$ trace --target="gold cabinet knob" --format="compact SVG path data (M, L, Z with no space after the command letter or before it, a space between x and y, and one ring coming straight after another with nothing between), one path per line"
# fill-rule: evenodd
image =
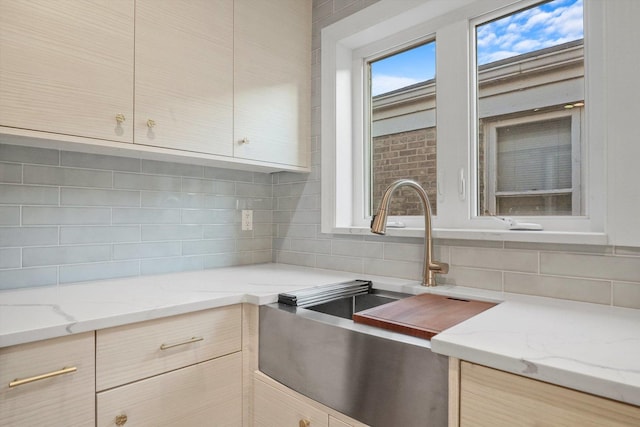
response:
M309 427L311 423L309 420L305 419L301 419L299 422L299 427Z
M117 123L120 124L126 121L124 114L120 113L117 113L115 117Z
M147 120L147 125L149 128L153 128L156 124L154 120L150 119Z
M126 414L123 414L116 416L115 421L116 426L122 426L127 422L128 418Z

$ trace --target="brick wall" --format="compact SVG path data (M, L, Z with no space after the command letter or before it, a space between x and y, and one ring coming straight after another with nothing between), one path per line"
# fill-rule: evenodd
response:
M373 206L375 211L385 190L390 184L399 179L408 178L417 181L427 192L430 202L433 215L437 212L437 192L436 147L436 128L429 128L375 137L373 141L373 151L372 155L373 169ZM419 199L414 190L407 188L399 190L392 200L390 215L422 215L422 207Z

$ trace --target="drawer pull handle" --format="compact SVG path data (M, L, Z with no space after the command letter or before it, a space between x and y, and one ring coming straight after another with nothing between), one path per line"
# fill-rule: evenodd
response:
M22 379L16 379L8 384L10 388L15 387L29 383L49 378L75 372L77 371L77 367L64 367L62 369L44 374L28 378Z
M299 422L299 427L309 427L311 423L309 420L305 419L301 419Z
M160 346L160 350L165 350L179 346L190 344L201 341L205 340L204 339L203 337L193 337L183 342L172 344L163 344Z

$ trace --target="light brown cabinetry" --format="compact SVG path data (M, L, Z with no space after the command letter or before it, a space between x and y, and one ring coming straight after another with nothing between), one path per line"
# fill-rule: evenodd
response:
M122 142L133 143L133 97L134 25L134 2L127 0L84 0L44 0L22 1L0 0L0 126Z
M634 406L584 393L463 361L459 365L459 419L450 420L450 425L481 427L546 426L561 427L590 426L627 427L640 425L640 407ZM454 376L456 369L453 365L450 371Z
M135 43L135 143L167 148L228 156L232 156L233 90L233 0L191 0L187 2L147 0L136 0Z
M94 332L75 335L8 347L0 349L0 426L94 426L95 409L94 369L95 367Z
M20 1L0 0L0 133L61 141L65 149L70 141L84 150L122 154L121 148L133 149L142 157L171 159L176 156L220 166L280 170L309 170L310 135L311 0L252 1L248 0L154 0ZM43 144L22 139L21 143Z
M363 424L306 397L286 387L260 372L256 372L254 376L254 426L260 427L368 427Z
M111 426L118 420L135 425L161 426L166 425L196 426L209 425L242 426L243 416L243 398L242 309L241 304L102 330L96 331L97 426Z
M304 167L309 167L311 57L311 0L282 0L268 2L248 0L235 0L234 21L234 40L235 44L234 67L235 74L234 87L234 155L239 158L258 160Z

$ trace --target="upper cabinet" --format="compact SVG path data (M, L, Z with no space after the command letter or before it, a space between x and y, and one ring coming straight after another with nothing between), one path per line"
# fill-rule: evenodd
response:
M312 5L310 1L290 0L281 0L274 2L247 0L235 0L234 37L235 45L234 68L235 72L234 89L235 96L234 107L234 153L237 157L305 167L309 165L311 56L311 19Z
M0 5L0 126L131 143L133 139L132 125L133 117L134 3L128 0L98 1L57 0L13 1L1 0Z
M232 156L233 90L233 0L192 0L185 2L170 0L136 0L135 40L135 143L160 147L228 156Z
M0 0L0 133L28 137L20 143L39 145L60 141L66 149L70 143L81 149L122 155L122 148L136 150L136 156L264 171L286 170L309 171L310 120L311 0L276 0L267 2L246 0L102 0L18 1Z

